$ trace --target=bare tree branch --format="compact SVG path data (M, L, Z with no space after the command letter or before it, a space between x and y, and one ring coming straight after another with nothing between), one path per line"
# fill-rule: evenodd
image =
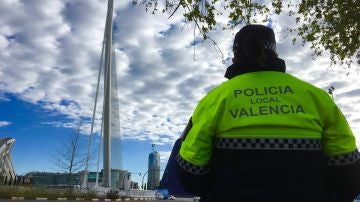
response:
M68 184L72 175L77 172L81 170L83 166L86 159L85 151L86 149L86 145L82 143L81 138L81 132L80 134L82 123L80 117L79 120L76 131L75 131L64 136L61 146L54 153L50 155L54 165L59 171L64 172L68 174Z
M169 19L174 15L179 8L181 4L183 1L184 0L180 0L178 4L174 10L170 15L168 18Z

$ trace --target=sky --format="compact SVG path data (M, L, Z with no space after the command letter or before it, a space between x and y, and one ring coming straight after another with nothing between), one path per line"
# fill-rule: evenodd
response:
M2 0L0 10L0 137L12 137L16 139L11 154L16 173L23 174L32 171L42 171L55 172L59 170L54 164L53 156L63 145L65 136L75 132L80 118L83 122L81 127L82 141L87 142L90 132L90 124L94 103L106 14L107 4L106 0L54 0L50 1L36 0ZM173 144L180 135L199 100L209 91L226 80L223 76L227 67L231 64L233 39L236 32L242 25L233 30L221 30L222 26L227 24L226 16L217 16L218 25L209 34L216 41L223 55L214 46L210 40L203 41L198 32L194 32L194 24L185 22L181 10L169 19L169 13L158 13L154 15L146 12L144 7L140 5L133 6L130 0L115 0L113 34L117 69L120 118L121 151L123 168L132 172L134 181L141 182L143 176L137 176L138 171L143 174L147 171L147 160L152 144L156 144L155 149L161 153L161 170L165 169ZM278 56L286 61L288 73L313 84L327 91L331 85L335 87L334 96L335 101L343 112L357 138L357 145L360 146L360 82L358 69L330 65L329 55L325 54L313 60L310 45L292 44L291 35L285 29L294 25L295 20L285 15L273 16L271 23L264 23L272 26L276 34ZM95 131L92 150L96 152L99 140L101 100L97 109ZM96 164L92 163L89 170L96 171Z

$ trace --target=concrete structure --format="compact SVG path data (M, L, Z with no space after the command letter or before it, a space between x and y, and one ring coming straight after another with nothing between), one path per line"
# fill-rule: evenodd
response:
M111 118L110 114L111 110L111 106L110 101L112 96L110 95L114 92L111 89L111 82L112 78L111 76L113 71L112 68L112 30L113 4L113 0L109 0L108 3L107 18L106 18L104 47L105 53L104 57L105 61L104 72L104 99L103 104L104 102L103 111L103 187L111 187L111 167L110 163L111 155L111 138L110 136Z
M12 159L11 161L10 153L12 146L15 142L15 139L8 137L6 138L4 138L0 139L0 184L5 184L3 183L10 184L14 184L16 180L16 176L14 168L12 164Z
M148 169L148 174L147 189L150 190L154 190L158 188L159 187L160 177L160 154L156 151L154 151L149 154Z
M122 169L122 165L120 129L120 118L118 94L117 81L117 75L115 55L115 49L112 45L113 17L113 8L114 0L108 0L108 7L106 17L104 38L97 84L96 94L91 127L88 145L87 161L85 163L85 170L88 170L91 150L91 142L96 111L102 67L104 67L103 74L104 78L103 83L104 83L103 100L102 124L103 142L103 165L102 186L107 188L121 186L121 179L114 183L110 180L119 178L119 173L118 171ZM83 187L88 187L87 177L83 177ZM87 175L88 171L83 174ZM114 173L111 172L115 169Z

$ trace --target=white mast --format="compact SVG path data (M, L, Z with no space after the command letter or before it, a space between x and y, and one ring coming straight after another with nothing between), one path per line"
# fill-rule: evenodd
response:
M103 163L103 187L111 187L110 158L110 120L110 111L111 85L111 81L112 63L111 65L112 57L112 26L113 4L113 0L109 0L104 34L103 44L100 63L99 74L96 92L95 103L93 113L91 128L88 145L88 151L86 160L85 165L85 170L83 183L83 187L87 189L88 169L88 164L90 159L90 155L93 130L96 110L99 86L100 80L101 71L103 63L104 50L105 50L104 65L105 65L104 72L104 93L103 112L101 128L101 132L100 133L104 132L104 147L103 156L104 154ZM98 185L98 169L97 167L96 186ZM100 138L101 140L101 133Z
M104 113L103 119L104 123L103 127L104 131L104 135L103 139L104 145L103 150L104 148L103 155L103 187L111 187L111 179L110 156L110 148L111 144L110 140L110 122L111 124L110 115L110 109L111 87L110 89L111 83L111 66L112 59L111 61L112 51L112 27L113 5L113 0L108 0L108 6L106 22L105 31L105 59L104 88L104 108L103 115Z

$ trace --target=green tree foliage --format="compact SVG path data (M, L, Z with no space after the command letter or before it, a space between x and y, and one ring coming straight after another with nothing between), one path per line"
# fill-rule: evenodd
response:
M299 0L295 1L287 0L272 0L264 1L260 0L256 1L246 0L148 0L133 0L134 5L139 4L145 5L146 11L156 13L160 8L162 12L169 12L171 16L181 8L184 12L183 16L189 22L194 22L204 39L208 39L208 33L217 25L216 16L221 15L228 15L229 23L223 29L231 29L240 24L260 23L269 21L270 16L279 15L285 12L295 21L296 27L287 27L287 31L294 34L293 43L300 42L303 44L310 43L314 57L321 56L325 51L330 53L331 64L346 64L350 66L353 64L360 64L360 5L359 0Z

